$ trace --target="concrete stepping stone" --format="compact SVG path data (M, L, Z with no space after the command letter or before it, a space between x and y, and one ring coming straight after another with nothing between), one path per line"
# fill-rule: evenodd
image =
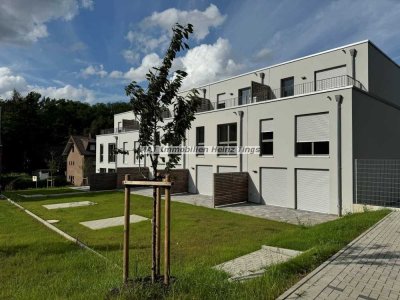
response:
M82 201L78 202L71 202L54 204L44 205L42 206L50 210L53 209L69 208L78 207L95 205L96 203L89 201Z
M120 226L124 224L124 216L120 216L122 217L117 217L102 219L90 221L80 222L80 224L93 230L101 229L106 228L117 226ZM133 214L131 215L130 216L130 223L136 223L147 220L149 219L138 215Z
M59 223L59 220L53 219L49 219L51 220L46 220L48 223L53 224Z
M230 280L234 281L250 279L255 277L260 276L266 271L266 268L272 265L284 262L302 253L303 252L281 248L266 246L262 246L262 248L256 251L221 264L214 267L215 269L224 271L231 275Z

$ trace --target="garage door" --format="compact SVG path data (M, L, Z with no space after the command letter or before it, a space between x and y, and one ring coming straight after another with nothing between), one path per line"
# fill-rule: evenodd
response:
M213 192L213 171L212 166L197 166L196 169L196 179L197 189L199 194L208 195L212 196Z
M311 211L325 213L329 213L330 209L329 201L330 203L329 186L329 170L313 170L297 169L296 173L297 187L297 208L301 210Z
M235 166L218 166L218 173L222 173L237 172L237 167Z
M316 85L316 89L317 91L322 90L340 87L342 87L347 85L347 77L343 75L347 75L347 70L346 66L340 66L338 67L320 71L315 72Z
M265 204L277 206L290 207L294 207L289 202L287 188L287 169L281 168L261 168L261 193Z

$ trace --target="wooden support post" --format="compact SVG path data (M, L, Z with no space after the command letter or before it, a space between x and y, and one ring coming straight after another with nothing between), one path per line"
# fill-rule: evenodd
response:
M130 187L125 185L125 192L124 219L124 235L123 256L123 282L125 285L128 281L129 275L129 238L130 216ZM125 176L125 181L129 181L130 177L127 173Z
M159 277L160 275L160 265L161 249L160 251L161 243L161 188L157 186L156 191L156 276Z
M164 283L165 285L169 285L170 277L170 187L166 187L165 190L165 227L164 254ZM170 182L170 176L167 174L165 178L165 182Z

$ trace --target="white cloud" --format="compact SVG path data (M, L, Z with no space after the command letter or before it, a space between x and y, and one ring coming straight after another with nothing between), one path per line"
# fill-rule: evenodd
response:
M142 23L144 27L158 27L169 32L176 22L185 25L189 23L193 24L194 28L194 34L195 39L200 40L204 39L209 33L211 28L220 26L226 19L226 15L222 15L219 10L218 7L211 3L208 8L203 11L195 10L186 11L173 8L168 9L161 12L155 12L150 16L144 19Z
M155 67L159 66L161 62L161 58L155 53L152 53L147 55L142 59L141 63L138 67L134 68L134 67L131 68L125 73L118 71L113 71L110 73L110 77L113 78L123 78L132 81L141 82L145 80L145 76L148 71L153 67Z
M92 10L94 9L94 1L92 0L81 0L82 7L87 9Z
M78 100L88 102L93 102L95 99L95 92L80 85L77 87L67 84L66 86L58 88L54 87L49 87L29 86L29 90L33 90L39 93L43 96L58 99L64 98L65 99Z
M53 81L60 85L62 84L65 86L59 87L52 87L54 86L45 87L36 85L32 85L28 84L23 76L19 75L15 75L10 68L6 67L0 67L0 98L4 99L8 99L12 94L13 90L15 89L22 94L26 94L31 91L37 92L44 96L52 98L61 98L91 102L95 100L95 91L88 89L81 85L77 87L67 84L65 85L63 82L54 80Z
M27 85L26 80L21 76L17 75L13 75L10 69L6 67L0 67L0 98L5 98L11 94L13 90L13 89L22 90L20 89L25 89Z
M264 61L270 59L272 56L273 51L271 49L267 48L263 48L257 52L254 56L253 59L257 61Z
M48 34L46 23L56 19L62 19L68 21L72 19L79 11L80 6L78 0L65 0L61 1L47 0L2 0L0 3L0 42L22 44L35 42L49 35ZM83 1L87 7L83 6L85 8L90 8L89 1Z
M102 78L108 75L107 71L104 70L104 66L102 64L98 66L89 65L86 69L81 69L80 74L85 78L86 78L90 76L98 76Z
M122 52L123 56L128 63L132 63L132 64L136 63L139 59L140 55L135 51L131 50L127 49L129 50L125 50Z
M87 45L83 42L77 42L73 44L72 44L69 49L73 52L78 52L86 50L88 48Z
M182 88L192 88L203 84L221 79L239 73L243 67L242 65L238 64L232 59L230 58L231 46L228 40L220 38L215 43L210 45L206 44L201 45L189 50L186 55L177 59L176 67L185 71L189 74L184 80Z

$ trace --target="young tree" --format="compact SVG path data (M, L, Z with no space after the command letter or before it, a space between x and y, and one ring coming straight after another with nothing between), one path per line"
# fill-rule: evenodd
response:
M183 26L177 23L172 29L173 33L170 44L162 61L161 66L152 68L146 75L147 83L147 88L145 89L140 86L134 81L126 87L126 93L130 98L133 112L138 119L140 124L139 133L139 143L140 147L145 148L152 147L155 151L160 145L177 146L181 146L186 139L185 134L187 130L191 128L191 122L195 119L194 115L196 111L200 101L197 95L197 91L193 90L184 97L177 94L187 73L181 70L171 71L173 61L179 51L189 49L187 42L191 33L193 33L193 26L190 24ZM152 277L154 281L155 273L155 241L156 229L155 225L156 205L156 188L153 188L153 195L152 247L153 251ZM158 176L159 152L147 154L151 161L152 172L155 180L160 180ZM168 171L172 168L180 161L180 154L169 154L165 169ZM172 120L164 121L164 112L172 108L173 112ZM144 157L143 151L138 151L136 154L139 160Z

